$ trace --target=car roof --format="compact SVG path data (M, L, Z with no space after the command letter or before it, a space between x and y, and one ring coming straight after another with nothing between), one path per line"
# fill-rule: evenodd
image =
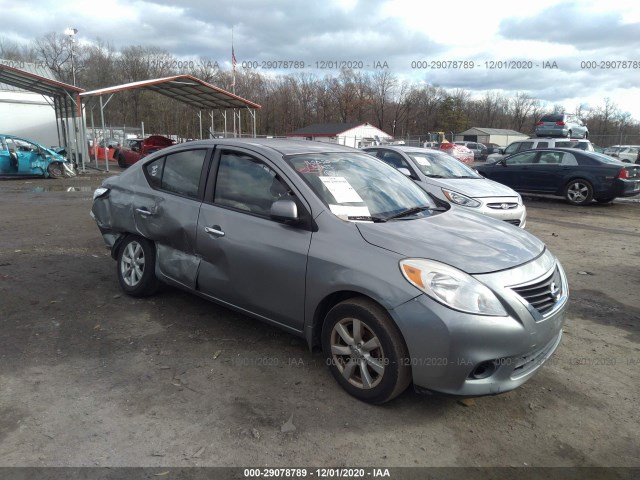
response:
M190 146L203 146L210 147L218 145L243 146L261 147L273 150L283 155L288 155L309 153L348 152L358 152L359 150L351 147L324 142L320 142L305 140L273 139L264 138L224 138L220 139L215 139L197 140L179 144L170 148L180 147L187 144Z

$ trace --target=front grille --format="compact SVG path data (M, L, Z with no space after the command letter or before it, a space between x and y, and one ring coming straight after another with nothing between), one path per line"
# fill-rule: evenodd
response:
M517 202L502 202L500 203L489 203L488 202L487 207L493 209L502 209L506 210L510 209L517 208L518 204Z
M512 287L512 289L532 306L542 314L544 314L552 309L562 294L562 284L559 270L556 268L552 273L542 280L535 283L517 287Z
M506 221L506 222L516 226L520 226L520 220L516 219L514 220L503 220Z

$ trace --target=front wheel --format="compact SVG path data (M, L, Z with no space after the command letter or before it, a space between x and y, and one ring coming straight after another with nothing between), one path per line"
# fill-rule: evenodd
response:
M149 240L136 236L129 236L122 243L119 249L117 259L117 275L121 288L129 295L136 297L142 297L152 295L158 288L159 282L155 274L155 246Z
M122 154L118 154L117 158L117 162L120 168L126 168L127 166L127 165Z
M565 188L565 197L568 202L573 205L587 205L593 200L593 188L590 182L584 179L576 179L567 184Z
M59 162L53 162L49 164L47 168L47 172L49 177L55 179L63 178L64 176L64 170L62 164Z
M389 401L404 391L411 381L411 374L407 348L403 338L395 324L384 309L370 300L363 298L354 298L339 303L330 310L324 322L322 332L322 346L326 361L335 379L351 395L365 402L379 404Z

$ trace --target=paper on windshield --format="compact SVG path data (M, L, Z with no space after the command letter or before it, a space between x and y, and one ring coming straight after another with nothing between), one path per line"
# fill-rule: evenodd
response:
M431 166L430 162L429 161L426 157L420 156L415 156L413 157L418 164L424 166Z
M319 176L320 179L338 203L349 203L353 202L362 203L363 200L351 185L344 177L334 176Z
M329 206L332 213L344 220L348 220L357 221L357 217L369 217L370 213L367 206L358 206L336 205L330 204Z

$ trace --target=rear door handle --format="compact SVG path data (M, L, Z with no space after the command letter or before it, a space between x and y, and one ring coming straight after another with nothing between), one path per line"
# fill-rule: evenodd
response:
M136 212L144 216L149 216L154 214L150 211L144 208L136 208Z
M220 228L217 224L213 228L211 227L205 227L204 229L206 233L221 237L225 237L225 234Z

